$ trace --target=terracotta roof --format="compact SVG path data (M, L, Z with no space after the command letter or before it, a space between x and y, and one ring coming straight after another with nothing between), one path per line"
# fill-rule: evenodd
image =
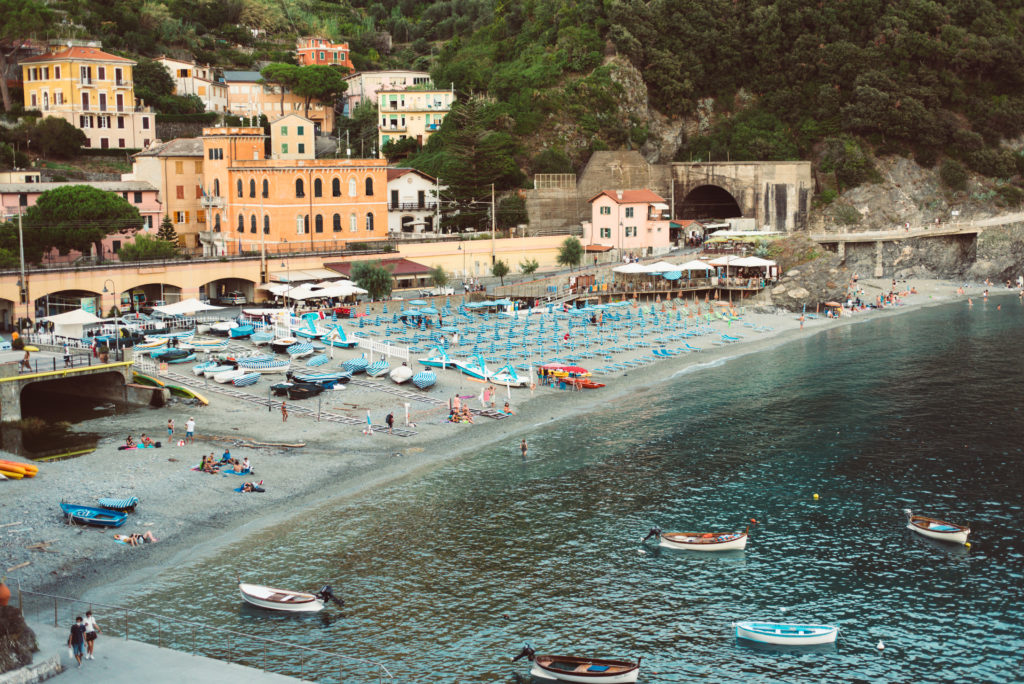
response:
M619 191L611 190L605 190L591 198L588 202L592 202L605 195L617 203L624 204L653 203L664 203L666 200L650 190L643 189L641 190L623 190L621 201L618 196Z
M589 253L594 252L605 252L610 251L614 247L607 245L589 244L591 245L585 245L584 250Z
M380 264L391 272L395 276L426 274L430 271L429 267L423 265L404 258L383 259ZM346 276L350 275L353 264L359 262L335 262L324 264L324 267L338 272Z
M113 55L102 51L97 48L73 46L55 53L51 53L25 59L19 62L23 64L26 63L59 60L88 60L120 62L130 64L136 64L136 61Z
M437 180L433 177L416 169L408 168L387 168L387 181L389 182L410 173L415 173L433 182Z
M51 190L68 186L83 185L106 191L115 192L149 191L156 192L157 188L147 181L72 181L66 182L16 183L0 183L0 194L15 193L41 193Z

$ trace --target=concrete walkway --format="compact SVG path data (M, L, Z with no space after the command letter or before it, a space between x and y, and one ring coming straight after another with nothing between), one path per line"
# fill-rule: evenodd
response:
M69 654L66 644L69 628L58 628L32 621L30 625L37 635L40 651L35 656L34 663L59 653L65 671L52 680L110 684L178 684L182 682L193 684L294 684L301 680L221 661L112 636L100 636L96 643L95 660L84 660L81 669Z

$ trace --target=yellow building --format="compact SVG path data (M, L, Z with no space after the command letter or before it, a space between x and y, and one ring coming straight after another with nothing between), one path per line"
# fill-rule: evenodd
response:
M400 88L381 88L377 93L377 100L380 119L378 145L379 154L386 142L412 138L421 146L426 143L432 133L437 131L445 117L450 110L455 98L453 90L437 90L427 84Z
M123 180L147 181L158 189L164 216L169 216L182 244L187 247L200 247L199 232L206 230L206 214L203 207L204 187L204 164L202 139L196 138L180 138L164 143L159 142L134 156L133 172L122 176Z
M133 69L135 61L105 53L95 44L52 47L50 53L21 60L24 88L24 105L26 109L42 111L42 115L62 118L86 134L89 148L146 148L155 137L155 115L147 108L136 103L133 87Z
M288 160L313 158L315 154L314 121L297 114L289 114L278 119L270 124L271 132L271 138L275 141L271 149L271 159L284 159Z
M305 114L305 99L286 89L282 96L278 86L262 85L260 71L240 71L224 70L224 82L227 86L228 110L230 114L245 117L256 117L262 114L270 121L292 113ZM335 123L335 114L333 104L312 99L309 106L308 116L322 135L328 135L333 131Z

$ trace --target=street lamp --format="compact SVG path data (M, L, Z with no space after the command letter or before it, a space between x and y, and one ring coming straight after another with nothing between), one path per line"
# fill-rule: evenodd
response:
M115 285L111 279L105 279L101 292L104 294L110 293L115 295L115 302L116 300L116 296ZM114 328L115 348L119 350L120 346L121 330L118 323L115 321ZM106 284L110 282L110 290L107 289ZM99 313L102 319L102 309ZM102 297L101 299L101 310L102 308Z
M110 293L116 295L114 284L111 279L106 279L103 284L102 293L105 294ZM106 284L110 282L110 290L107 289ZM101 309L102 307L102 297L101 299ZM102 309L99 313L102 314ZM116 302L116 296L115 297Z
M286 278L289 290L292 286L290 278L290 265L285 261L281 261L281 267L286 269ZM286 310L288 307L287 289L283 294L284 301Z

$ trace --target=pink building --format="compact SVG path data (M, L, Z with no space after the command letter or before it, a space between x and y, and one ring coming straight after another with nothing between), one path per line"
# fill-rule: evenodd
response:
M668 251L670 247L669 207L665 200L651 190L605 190L589 200L592 207L592 220L584 223L584 245L618 250L619 255L630 253L637 255L654 254Z
M0 220L16 223L19 215L35 204L41 194L49 190L71 185L87 185L102 190L118 194L138 208L144 222L142 232L156 235L162 216L162 206L157 197L158 189L148 182L134 181L114 181L112 182L82 182L0 183ZM104 259L116 259L116 252L125 244L132 242L137 232L123 234L115 233L106 237L103 242ZM44 262L51 263L71 262L81 257L81 253L74 251L66 255L60 255L55 249L43 257Z

